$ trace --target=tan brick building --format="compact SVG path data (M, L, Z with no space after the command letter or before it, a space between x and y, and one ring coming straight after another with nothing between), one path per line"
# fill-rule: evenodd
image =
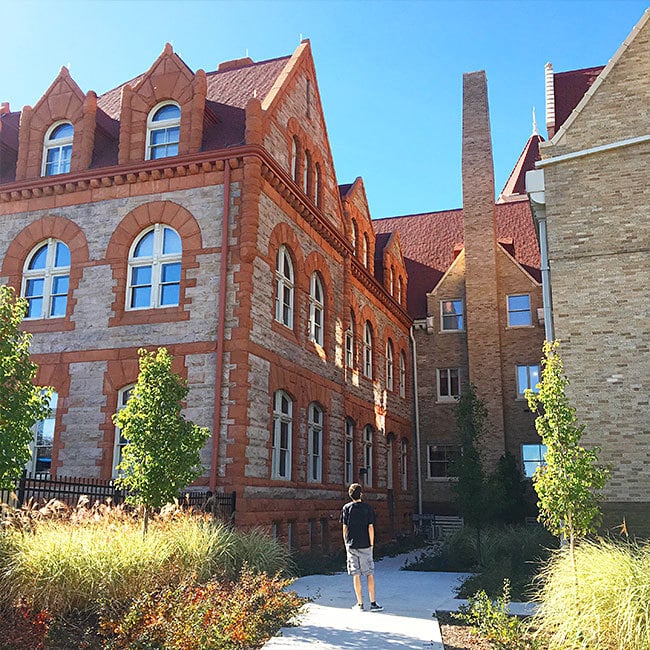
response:
M366 495L379 512L380 540L410 530L412 509L411 377L405 267L397 237L378 255L362 181L338 190L309 43L304 41L291 56L255 63L250 58L223 63L215 72L192 71L168 45L147 72L102 95L82 91L64 68L36 105L14 113L3 103L0 118L0 282L12 284L30 302L25 328L34 334L32 350L40 368L37 382L54 387L57 397L51 417L38 430L30 470L58 475L109 478L115 471L123 442L111 421L137 377L137 349L165 345L175 357L175 367L191 386L185 415L213 432L201 458L207 470L196 488L237 492L237 523L266 525L295 547L326 547L335 528L348 483L362 476Z
M580 421L586 425L585 444L602 447L601 460L612 467L612 477L606 488L606 525L619 525L625 517L630 532L650 534L650 382L650 255L650 10L646 13L606 66L556 74L547 65L547 125L550 141L539 146L543 160L528 182L543 245L547 243L554 335L561 340L566 372L570 380L569 395Z
M454 512L449 461L460 451L454 416L457 397L471 381L489 410L489 421L484 451L489 468L507 451L513 455L523 472L530 476L541 459L540 441L522 391L537 384L542 343L544 338L539 250L524 186L524 172L533 167L542 138L535 132L529 139L496 204L485 73L465 74L463 109L463 209L405 216L374 221L376 232L399 234L409 276L408 309L414 320L413 342L416 361L416 438L420 440L419 474L421 490L421 508L424 513L449 514Z

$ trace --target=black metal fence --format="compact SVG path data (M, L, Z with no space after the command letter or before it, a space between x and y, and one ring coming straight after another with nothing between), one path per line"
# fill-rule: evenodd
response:
M114 504L123 504L125 493L117 488L113 480L106 480L90 478L60 477L55 478L48 475L38 475L30 476L24 473L17 482L14 490L0 490L0 502L20 507L28 502L43 503L56 499L73 507L77 505L81 497L87 497L91 503L109 501ZM212 493L208 491L196 489L189 489L179 495L179 505L201 509L223 519L232 520L234 516L236 503L236 493Z

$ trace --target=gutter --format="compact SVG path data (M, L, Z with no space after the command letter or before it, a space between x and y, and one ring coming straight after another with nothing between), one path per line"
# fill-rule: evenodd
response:
M650 141L650 134L614 142L557 156L538 161L535 165L536 169L541 169L547 166L565 161L600 153Z
M416 474L417 478L416 482L417 500L417 514L422 516L422 500L421 477L421 459L420 436L419 408L418 387L417 357L416 350L416 343L412 325L409 332L412 346L413 388L414 398L414 409L416 448Z
M220 273L220 281L218 303L218 321L216 363L216 372L214 396L214 406L211 461L210 468L210 479L209 488L213 493L216 491L221 419L222 407L223 365L227 280L229 230L230 222L230 167L229 160L226 160L224 168L224 181L222 229Z

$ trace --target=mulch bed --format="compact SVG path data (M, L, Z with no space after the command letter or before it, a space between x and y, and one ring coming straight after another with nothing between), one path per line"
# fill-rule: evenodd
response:
M436 616L440 625L443 643L445 650L491 650L492 648L489 642L482 638L468 626L456 619L446 612L437 612Z

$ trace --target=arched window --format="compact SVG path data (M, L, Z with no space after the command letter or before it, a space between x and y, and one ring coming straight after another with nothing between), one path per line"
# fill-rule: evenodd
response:
M387 438L387 490L394 490L394 479L393 475L394 471L394 461L393 457L394 453L394 434L390 433Z
M353 219L351 223L351 243L353 250L353 254L357 255L358 228L356 221Z
M408 446L407 441L404 437L401 441L400 452L400 466L401 482L402 490L405 491L408 489Z
M116 427L115 432L115 436L113 456L112 476L117 477L120 473L117 468L122 460L122 451L128 440L123 436L119 427ZM123 409L126 405L133 392L134 386L133 384L121 388L118 392L117 408L118 412Z
M303 177L303 181L302 185L304 193L308 196L310 195L311 176L312 170L311 168L312 164L311 153L307 150L305 150L304 155Z
M291 175L293 180L297 183L299 179L298 175L299 171L299 144L298 139L295 135L292 139L291 154Z
M314 169L314 201L319 208L322 207L322 189L321 168L320 164L316 162Z
M271 477L275 479L291 480L291 473L292 433L292 401L288 394L281 390L274 392L273 419L273 431Z
M283 244L278 251L276 262L276 288L275 311L275 319L287 327L293 329L294 293L294 277L293 264L288 250Z
M397 297L397 301L400 305L402 304L403 288L403 281L401 276L398 277Z
M180 291L182 244L179 234L171 227L158 223L145 231L137 238L131 248L129 256L129 282L127 292L127 309L131 310L177 306L180 301Z
M394 268L392 265L389 270L389 291L391 296L394 296L395 292L395 279Z
M50 176L70 172L71 157L74 133L74 128L72 124L68 122L63 122L52 125L47 132L44 141L44 147L42 165L42 176Z
M31 458L26 467L27 474L31 476L46 474L51 472L53 446L55 434L56 413L58 402L58 394L54 390L49 397L49 412L46 418L36 423L33 428L34 436L30 445L31 454Z
M368 239L367 234L364 233L362 243L362 262L365 267L369 269L369 243Z
M310 340L323 347L324 335L323 336L324 301L324 294L321 280L318 273L314 272L311 277L310 284L310 293L309 298L310 302L309 323L309 336Z
M64 317L67 309L70 267L70 252L66 244L50 237L46 242L42 242L31 252L26 261L23 272L22 289L22 296L28 300L28 310L26 318L32 319Z
M323 433L323 409L316 403L314 402L309 405L309 421L308 444L308 482L322 482L322 455Z
M346 418L345 422L344 463L344 482L347 487L353 482L354 476L354 465L353 461L354 445L354 421L350 418Z
M400 397L405 398L406 394L406 355L404 351L401 351L400 354L399 382L399 391Z
M354 314L351 310L350 317L349 326L345 334L345 363L348 368L354 368L355 362L354 346L355 328L355 319Z
M366 425L364 432L364 458L366 474L365 475L365 486L371 487L373 482L373 452L374 430L371 425Z
M153 109L149 115L147 122L147 137L146 160L153 160L178 155L180 130L181 112L177 103L168 102Z
M388 339L386 346L386 366L385 370L386 378L386 389L390 391L394 391L394 369L393 346L391 339Z
M373 375L373 361L372 357L373 351L373 333L371 324L367 321L365 325L364 334L364 375L368 378L372 379Z

